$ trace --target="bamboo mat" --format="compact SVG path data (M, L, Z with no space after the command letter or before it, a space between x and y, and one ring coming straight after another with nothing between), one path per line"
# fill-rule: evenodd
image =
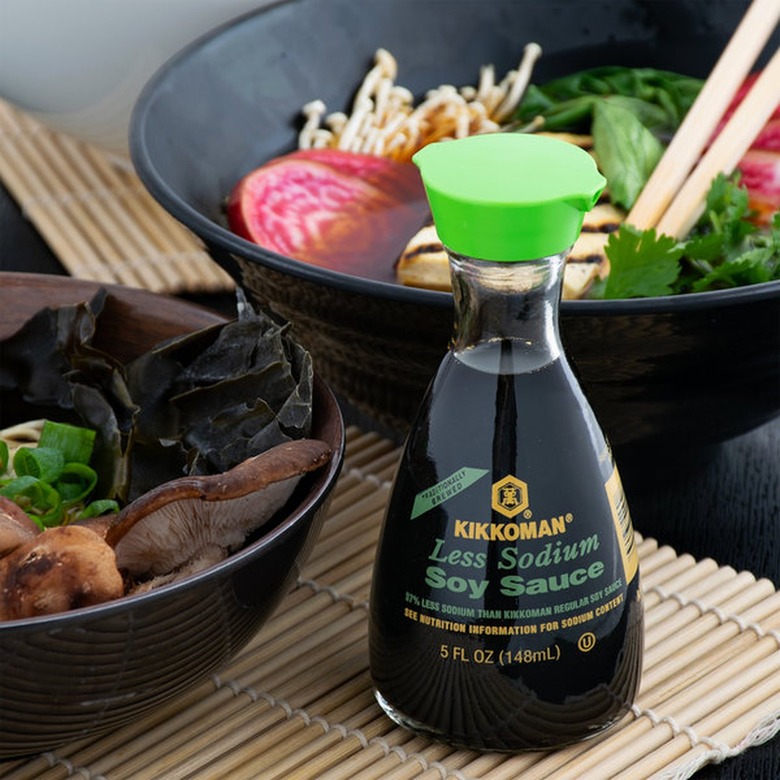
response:
M366 611L374 547L399 451L389 441L349 427L346 460L324 529L297 585L270 621L232 663L197 687L147 716L108 735L82 741L28 760L0 763L1 780L56 780L72 776L110 780L133 778L348 780L541 780L587 780L659 778L687 778L706 763L722 761L774 736L780 728L780 595L770 581L660 546L652 539L638 539L646 615L646 652L642 688L633 710L616 728L590 741L558 751L511 755L457 750L414 735L394 725L374 703L367 666Z
M114 161L98 149L47 129L26 114L0 100L0 179L71 276L103 283L117 283L164 293L218 292L233 289L230 276L210 258L198 238L167 213L148 193L128 162Z

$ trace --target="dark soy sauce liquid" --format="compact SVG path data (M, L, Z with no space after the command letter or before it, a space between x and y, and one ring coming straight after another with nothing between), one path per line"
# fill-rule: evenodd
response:
M378 699L390 716L410 728L460 746L496 750L548 748L568 744L599 732L623 716L632 703L640 679L643 631L636 552L627 512L616 522L605 485L615 469L608 446L565 360L521 366L508 341L503 347L469 351L468 364L450 353L444 360L422 406L402 458L379 545L371 598L370 662ZM527 485L527 509L511 518L491 508L494 486L510 474ZM489 527L500 524L510 538L519 526L538 538L488 539ZM443 481L443 489L420 510L420 494ZM464 488L457 475L464 468L483 475ZM611 502L619 505L623 490Z

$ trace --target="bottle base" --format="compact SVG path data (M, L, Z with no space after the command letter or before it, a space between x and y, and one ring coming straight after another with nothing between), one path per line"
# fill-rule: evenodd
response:
M472 740L454 738L449 734L438 730L405 714L387 701L378 689L374 688L374 696L380 707L390 719L398 725L412 732L461 749L476 750L488 752L511 753L556 749L583 742L593 738L614 727L622 718L624 713L580 735L547 744L500 745L484 744L478 735Z
M391 705L375 687L374 692L375 698L380 707L391 720L397 724L415 733L426 736L455 745L455 744L447 735L432 728L423 723L413 719Z

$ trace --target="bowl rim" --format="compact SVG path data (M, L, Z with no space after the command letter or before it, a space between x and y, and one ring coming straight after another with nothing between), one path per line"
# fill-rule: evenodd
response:
M450 292L432 290L359 277L305 263L263 248L233 233L226 227L203 214L178 195L162 176L153 161L148 142L150 111L165 92L166 82L218 38L275 10L279 4L272 4L243 15L206 33L180 50L158 69L141 90L132 110L129 132L129 149L135 171L148 191L171 215L198 234L210 248L216 246L230 254L286 275L356 295L365 295L404 304L426 305L436 308L453 308L453 298ZM780 297L780 279L747 286L695 293L637 298L598 300L566 300L561 302L561 312L568 315L642 314L696 310ZM268 161L257 161L258 166Z

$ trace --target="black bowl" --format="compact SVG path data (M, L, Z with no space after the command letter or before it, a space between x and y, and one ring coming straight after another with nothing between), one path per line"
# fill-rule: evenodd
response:
M302 105L322 97L329 110L346 110L378 47L389 49L399 60L399 81L418 94L441 83L475 84L481 64L492 62L500 74L516 64L527 41L539 41L545 53L534 72L538 82L597 64L649 65L705 77L747 7L747 0L708 3L704 0L578 0L529 1L500 0L291 0L239 21L193 44L161 69L141 95L133 116L130 144L134 165L149 191L175 217L203 238L213 255L253 295L295 322L298 338L311 350L323 375L338 393L392 430L405 431L447 345L452 321L452 295L355 278L295 262L235 236L226 227L223 210L226 197L241 175L270 158L295 148ZM780 281L747 288L667 298L601 302L575 301L562 303L562 334L586 391L619 456L698 451L760 425L780 413Z
M318 535L343 461L344 431L340 411L330 390L316 377L313 435L328 441L334 454L328 466L300 487L286 516L261 537L220 564L176 584L104 604L50 616L0 622L0 759L32 753L128 723L206 678L236 654L260 628L292 587ZM138 290L108 286L115 298L104 312L110 341L101 345L123 359L134 357L161 339L224 321L223 317L187 303ZM60 277L0 273L0 338L10 335L41 306L73 303L90 299L99 285Z

